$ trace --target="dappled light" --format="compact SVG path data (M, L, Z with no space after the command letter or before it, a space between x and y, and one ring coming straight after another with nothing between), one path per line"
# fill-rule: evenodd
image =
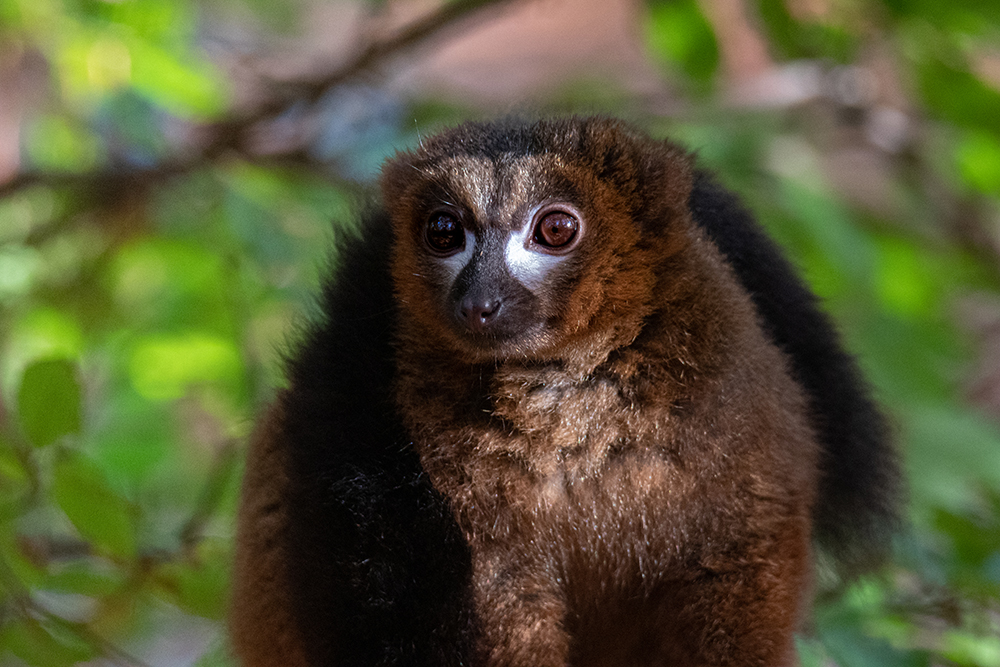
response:
M0 665L230 665L225 625L242 455L256 415L283 383L283 355L315 314L319 277L334 263L330 240L354 233L384 159L455 122L514 113L615 115L686 146L755 212L823 300L892 419L908 477L908 530L899 538L891 565L858 581L842 582L820 563L814 620L798 640L805 667L1000 666L1000 23L993 5L972 0L561 0L343 1L5 0L0 6Z

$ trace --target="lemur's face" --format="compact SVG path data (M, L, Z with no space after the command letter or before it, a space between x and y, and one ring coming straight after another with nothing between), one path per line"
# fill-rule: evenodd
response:
M588 257L594 254L595 229L591 217L592 207L558 168L557 159L534 156L495 161L458 155L426 167L414 184L419 203L397 231L398 253L416 266L412 276L423 288L416 304L406 295L406 306L432 311L429 315L447 331L446 337L459 348L503 356L529 354L557 339L571 310L590 311L600 306L594 294L575 296L583 277ZM585 297L590 303L573 303Z
M431 335L473 360L560 357L562 347L582 337L611 335L600 326L602 312L613 308L617 321L629 321L628 308L641 319L655 278L653 268L643 261L642 227L631 217L637 209L634 188L629 193L619 178L609 178L599 171L603 164L579 138L547 129L527 151L470 151L459 141L447 147L448 135L431 146L397 158L387 166L382 182L386 204L393 216L396 239L394 277L402 308Z

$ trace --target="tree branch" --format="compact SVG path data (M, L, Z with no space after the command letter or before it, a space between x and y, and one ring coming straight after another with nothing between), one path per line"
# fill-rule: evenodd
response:
M220 120L195 128L194 133L202 138L200 148L188 156L170 158L153 167L111 166L88 172L66 172L24 171L0 185L0 200L35 185L86 189L98 193L115 193L123 186L158 182L188 173L232 154L254 155L246 142L256 127L285 113L294 105L305 103L313 105L328 91L380 66L396 55L417 47L431 37L442 33L464 20L482 17L486 10L495 10L519 0L456 0L448 2L384 39L372 42L350 61L335 69L282 82L272 82L270 92L258 103L246 109L232 110ZM282 155L270 152L269 158Z

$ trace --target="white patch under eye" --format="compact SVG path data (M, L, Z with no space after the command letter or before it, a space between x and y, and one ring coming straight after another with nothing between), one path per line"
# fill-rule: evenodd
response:
M465 246L461 251L452 255L438 259L437 262L442 268L447 278L449 283L453 283L459 274L472 258L475 250L476 240L475 234L469 230L465 228Z
M505 261L508 269L513 277L523 284L528 289L533 291L545 282L549 271L566 257L531 250L527 246L528 236L533 233L533 226L527 223L522 230L513 231L508 240L505 250Z

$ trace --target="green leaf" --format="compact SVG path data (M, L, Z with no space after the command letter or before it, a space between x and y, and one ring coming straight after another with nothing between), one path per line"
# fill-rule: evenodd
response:
M12 323L9 340L9 347L4 351L8 362L18 362L25 367L32 361L59 358L74 358L80 355L84 348L82 331L79 323L70 313L58 310L45 303L35 303L33 307Z
M181 336L152 336L142 339L132 352L129 366L130 374L135 387L140 394L152 400L168 400L179 398L192 385L217 382L236 383L240 379L241 363L239 352L231 340L201 332L192 332Z
M961 630L951 630L945 633L945 645L942 654L959 665L973 667L1000 667L1000 638L989 636L980 636Z
M111 563L103 559L91 557L63 563L53 563L44 578L38 586L46 590L78 594L93 597L103 597L117 593L127 582L122 572Z
M880 240L878 261L876 265L874 285L881 301L889 312L906 317L933 316L939 303L942 278L948 274L940 268L936 257L931 256L915 243L902 238L887 237Z
M34 362L25 370L18 395L18 407L21 424L32 443L39 447L48 445L66 435L80 433L82 419L81 390L74 363L65 359L51 359Z
M135 510L131 504L111 488L102 470L92 461L77 453L67 452L56 461L53 493L57 503L83 538L87 539L96 547L113 555L129 558L134 557L136 551L135 534Z
M181 563L177 562L166 564L158 569L156 578L161 587L173 601L188 612L209 618L223 619L227 608L227 599L229 564L231 555L223 542L216 540L207 540L199 544L197 557L194 562Z
M920 22L939 28L944 28L953 33L974 33L976 28L987 30L995 23L996 4L994 0L954 0L947 2L941 2L937 0L882 0L881 5L900 18L905 17L915 19L912 23Z
M30 491L30 479L25 467L25 463L7 440L0 436L0 526L5 521L23 510L21 503Z
M193 57L187 52L175 53L147 40L133 38L125 40L132 59L132 84L138 92L156 104L181 117L210 117L221 112L225 103L225 82L208 63Z
M975 189L988 194L1000 194L1000 140L995 134L979 131L973 131L967 133L958 144L956 151L956 162L964 180Z
M912 487L911 496L914 508L941 507L957 512L973 503L980 488L1000 489L1000 435L994 423L971 411L953 408L938 402L908 404L905 412L900 413L906 425L907 462L910 475L921 483Z
M756 10L761 19L761 23L770 41L770 46L783 58L789 59L810 58L827 58L843 63L850 62L856 49L856 37L847 29L838 25L813 21L798 21L788 10L787 3L782 0L756 0Z
M828 662L828 656L821 643L814 638L808 638L800 636L796 636L795 640L799 661L801 667L824 667Z
M782 0L756 0L756 13L760 16L762 26L766 32L771 46L784 58L793 58L805 56L797 42L797 25Z
M866 636L860 628L845 625L828 629L822 633L823 644L841 667L868 667L876 665L880 667L926 667L929 663L928 655L915 651L910 652L896 649L885 640Z
M0 647L6 649L29 665L43 665L47 667L69 667L93 658L98 654L95 648L63 628L26 619L20 619L5 627L0 635Z
M719 61L719 53L714 31L702 13L697 2L690 0L672 0L668 2L654 2L649 5L646 21L646 42L653 54L661 59L679 66L691 78L700 81L707 81L715 74Z
M178 330L188 328L207 328L213 331L231 331L231 302L226 301L226 291L218 289L230 277L220 256L194 242L179 243L171 240L153 237L122 247L111 265L115 299L127 315L134 331L139 332L150 326L163 330Z
M986 84L969 71L950 61L932 55L917 64L918 85L928 109L939 118L962 127L975 128L988 133L996 132L1000 115L1000 92ZM950 60L957 60L958 56L952 56Z
M867 632L866 621L872 620L875 611L880 605L876 602L882 593L869 585L862 590L854 589L854 595L850 595L818 610L816 616L816 632L829 656L841 667L926 667L929 663L929 656L923 651L909 651L896 648L885 638L872 636Z
M84 171L94 167L102 157L103 151L100 141L87 130L62 117L51 115L38 117L28 128L26 143L27 153L33 164L44 169L59 171Z
M853 213L846 205L829 194L798 183L786 180L779 184L776 200L787 219L774 219L771 229L784 246L796 251L806 262L806 276L813 288L824 298L841 293L852 293L857 296L869 285L876 258L871 239L859 231Z

